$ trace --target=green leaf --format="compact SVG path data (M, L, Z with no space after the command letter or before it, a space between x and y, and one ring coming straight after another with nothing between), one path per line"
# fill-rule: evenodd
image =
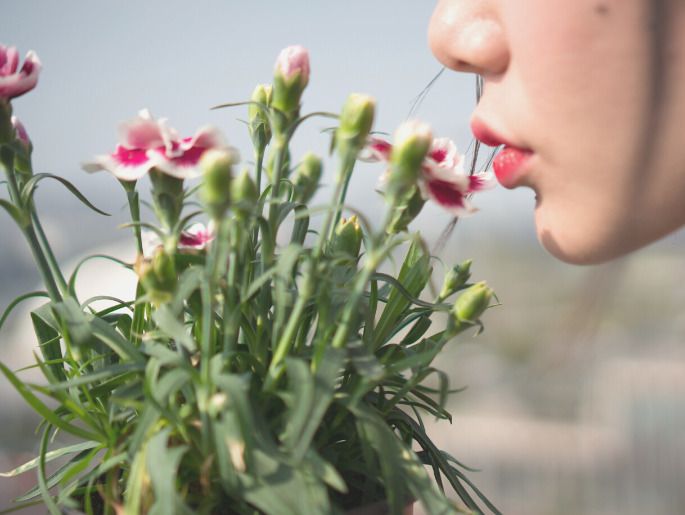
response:
M56 322L52 310L53 303L47 303L30 314L34 329L44 361L49 362L48 366L51 372L58 381L64 381L66 377L62 360L63 357L61 347L61 335L56 329Z
M0 363L0 370L30 406L49 423L62 430L79 437L89 440L100 440L100 435L91 432L77 426L72 425L63 420L38 399L23 382L16 377L6 366Z
M430 278L432 269L429 265L430 257L424 250L420 239L417 235L409 249L397 280L403 288L402 291L394 286L382 314L376 326L374 334L374 347L378 348L385 343L394 331L395 326L403 320L403 314L412 301L417 299Z
M438 515L457 513L455 509L444 495L431 480L420 460L395 434L383 419L371 408L363 404L350 407L364 433L360 438L367 437L372 445L380 463L385 490L392 513L401 513L405 498L411 495L418 499L427 513Z
M46 463L65 455L92 449L102 444L96 441L87 441L78 444L51 451L45 454L45 460ZM14 477L39 466L40 458L35 458L22 465L6 473L0 473L0 477Z
M19 297L12 301L6 309L3 314L0 318L0 328L2 327L7 318L11 312L17 305L23 301L31 298L40 297L49 298L48 292L40 291L28 293Z
M82 265L89 261L93 259L103 259L111 261L121 265L126 268L131 268L131 265L117 258L111 256L99 254L95 254L86 257L79 261L71 275L68 284L68 291L71 296L75 297L75 284L78 273Z
M158 326L164 333L167 336L186 349L191 353L195 353L197 349L196 341L191 336L185 326L171 311L167 306L161 306L154 314L154 319Z
M87 200L75 186L67 180L59 176L47 173L41 173L33 176L24 186L22 193L22 198L24 203L28 202L32 197L38 182L44 179L52 179L56 180L62 184L84 204L95 212L106 216L110 216L109 214L97 208Z
M299 461L304 457L319 426L332 400L336 387L338 373L343 361L344 351L329 347L325 356L314 374L308 363L301 359L291 357L286 359L289 389L292 394L284 433L281 438L285 446L290 449L295 460Z
M30 217L28 216L17 207L6 200L0 198L0 207L4 208L8 213L14 220L17 225L22 229L26 228L30 223Z
M149 512L150 515L160 515L175 514L189 511L183 502L176 488L176 479L180 462L183 456L188 450L188 446L167 447L170 434L170 428L166 428L151 436L147 443L145 451L146 457L146 466L154 493L155 501Z

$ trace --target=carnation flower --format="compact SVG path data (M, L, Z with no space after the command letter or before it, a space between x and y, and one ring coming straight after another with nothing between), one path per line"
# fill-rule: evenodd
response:
M418 184L424 199L431 200L435 202L454 216L461 217L474 213L477 209L470 201L468 196L474 193L487 190L497 185L492 172L486 172L469 175L464 172L464 156L459 154L453 141L446 138L439 138L433 140L428 152L422 163ZM370 162L382 162L388 164L394 146L380 138L372 137L367 145L363 160ZM387 181L387 173L380 178L382 182Z
M184 138L174 129L166 125L166 119L155 120L148 109L139 111L138 118L128 120L119 124L117 131L118 144L114 153L96 156L94 161L82 164L83 169L91 173L104 169L119 179L125 181L134 181L139 179L154 167L163 173L179 179L188 179L200 176L202 172L198 165L201 157L208 149L227 146L224 136L217 128L210 126L200 127L193 137Z
M38 57L34 51L29 51L26 56L22 68L18 71L19 55L16 47L10 47L0 44L0 101L5 101L22 95L31 90L36 86L42 66Z

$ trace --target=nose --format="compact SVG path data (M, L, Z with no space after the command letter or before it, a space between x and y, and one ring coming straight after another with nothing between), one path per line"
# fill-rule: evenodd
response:
M509 51L503 25L498 17L497 0L440 0L432 16L428 33L428 38L431 49L436 58L447 67L457 71L480 74L486 77L504 72L509 64Z

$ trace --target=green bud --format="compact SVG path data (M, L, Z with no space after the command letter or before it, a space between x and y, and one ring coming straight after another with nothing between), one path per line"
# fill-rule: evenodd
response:
M274 175L273 171L276 152L274 147L267 157L266 163L264 168L271 182L273 180ZM289 174L290 164L290 153L288 149L286 149L282 165L282 169L281 178L287 178Z
M352 153L355 157L364 146L369 135L373 124L376 100L366 94L352 93L347 99L340 113L340 125L335 135L336 142L336 146L341 153L348 152Z
M388 192L393 203L411 186L415 184L420 176L422 163L427 154L433 139L430 128L427 124L416 121L409 121L402 124L396 131L393 146L390 157L390 167L388 177Z
M321 158L311 152L307 152L303 157L301 162L294 173L292 181L295 191L295 200L304 204L309 201L317 190L322 173L322 163Z
M204 183L200 193L200 197L204 204L209 215L216 221L223 216L230 205L231 199L230 192L231 186L232 166L239 161L236 151L224 148L221 149L217 148L206 151L203 155L200 161L200 165L204 172Z
M11 122L15 132L14 140L12 144L15 150L14 163L15 171L23 175L27 178L31 176L33 172L32 170L31 157L33 146L27 131L21 121L12 115Z
M475 324L488 306L494 291L487 286L485 282L480 282L465 290L458 298L454 305L452 312L458 322L464 322L468 324Z
M402 195L402 198L407 198L405 207L397 209L386 230L388 234L398 233L407 229L409 223L416 218L424 206L425 202L420 190L417 186L411 186L406 195ZM398 203L402 202L401 198Z
M152 185L152 195L156 214L161 223L163 228L168 231L174 228L179 219L183 207L184 193L183 186L184 180L166 174L153 167L149 173Z
M343 254L357 258L359 254L361 246L363 234L357 216L354 215L348 219L342 218L339 222L333 233L330 246L332 255Z
M177 287L178 281L173 257L161 246L156 248L152 259L146 259L140 256L135 266L136 272L146 292L150 294L152 302L156 304L160 304L170 300Z
M243 219L248 217L253 212L259 197L259 193L256 186L249 173L249 169L245 169L242 173L232 179L230 190L231 208L237 217Z
M270 141L272 133L269 119L266 112L260 106L253 104L249 104L249 128L254 147L259 154L263 154L264 150ZM272 103L273 87L269 85L260 84L255 87L250 100L254 102L258 102L268 107Z
M471 258L463 263L456 265L447 272L445 276L441 292L438 299L443 300L451 295L461 289L471 276L470 267L472 263Z
M272 107L278 110L282 115L274 117L277 126L273 128L277 135L282 134L287 126L295 120L299 114L300 103L302 94L308 83L310 71L308 52L305 48L299 45L295 45L286 48L281 51L277 59L274 70L273 93Z

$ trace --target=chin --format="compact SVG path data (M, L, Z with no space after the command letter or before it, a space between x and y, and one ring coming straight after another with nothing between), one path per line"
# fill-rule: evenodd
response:
M631 238L623 238L606 230L611 224L599 224L590 220L581 220L582 216L575 217L568 215L560 217L554 217L550 220L546 217L543 209L536 209L535 219L537 236L543 248L553 256L563 262L576 265L591 265L600 264L622 256L641 246L629 245Z

